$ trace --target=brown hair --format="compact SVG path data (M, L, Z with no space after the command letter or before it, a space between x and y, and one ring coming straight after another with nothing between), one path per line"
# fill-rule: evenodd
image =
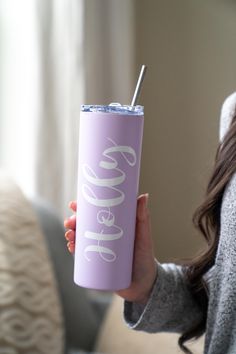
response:
M236 114L232 120L230 128L223 140L219 145L216 154L214 167L207 188L205 198L202 204L198 207L193 216L193 221L194 225L201 233L206 240L207 246L205 250L190 261L186 262L183 266L184 273L191 292L196 301L199 305L204 315L200 322L182 334L178 342L181 349L187 354L193 354L184 344L187 340L199 338L205 331L206 327L208 302L207 286L202 276L214 265L218 246L220 231L220 215L223 195L226 187L232 176L236 171Z

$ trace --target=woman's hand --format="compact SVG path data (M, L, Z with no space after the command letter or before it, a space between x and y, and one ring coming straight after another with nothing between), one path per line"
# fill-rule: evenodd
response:
M125 300L142 304L146 304L151 292L157 276L157 269L154 254L151 233L151 229L150 216L147 205L148 199L148 194L139 195L137 202L136 225L133 266L132 281L130 287L115 292ZM65 232L65 237L68 241L67 246L70 252L74 254L75 243L76 215L73 215L64 221L64 226L69 229ZM77 202L70 202L69 206L75 213L77 209Z
M69 252L73 254L75 250L75 239L76 221L76 216L74 213L71 217L64 220L64 227L68 229L65 234L65 237L67 241L67 247L69 251ZM69 207L72 211L76 212L77 210L77 204L74 200L69 203Z

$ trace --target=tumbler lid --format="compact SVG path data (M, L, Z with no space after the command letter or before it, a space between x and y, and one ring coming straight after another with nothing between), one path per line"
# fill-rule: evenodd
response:
M144 113L144 107L139 105L134 106L128 105L122 105L118 103L112 103L109 105L81 105L81 111L84 112L93 112L112 113L120 114L135 115L143 115Z

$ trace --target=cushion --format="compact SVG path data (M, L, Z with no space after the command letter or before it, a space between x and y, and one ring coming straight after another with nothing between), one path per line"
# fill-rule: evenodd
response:
M92 351L101 320L92 304L91 300L86 289L78 286L74 283L73 279L74 257L68 252L64 235L65 229L54 208L49 203L44 200L36 198L32 200L32 204L36 212L46 240L53 264L61 299L64 316L65 329L66 349L79 349L87 351Z
M123 319L123 300L115 294L111 305L106 315L106 317L98 338L96 346L96 350L105 354L119 354L123 353L128 354L152 354L156 353L165 354L178 354L182 353L179 348L177 342L178 342L179 334L169 333L161 333L153 334L132 330L127 327ZM203 337L195 342L186 344L195 354L203 354Z
M0 171L0 353L8 354L60 354L64 353L64 328L62 312L55 279L52 266L47 249L44 238L31 205L16 184Z

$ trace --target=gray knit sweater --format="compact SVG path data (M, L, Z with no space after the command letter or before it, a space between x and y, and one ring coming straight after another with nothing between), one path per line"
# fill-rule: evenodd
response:
M223 198L221 213L221 223L220 238L214 267L209 272L205 277L209 288L209 301L205 342L204 350L204 354L236 354L236 173L227 186ZM164 331L169 332L182 332L188 329L203 316L202 311L193 298L187 287L181 267L174 264L161 264L157 262L158 272L158 276L147 305L143 306L125 301L124 306L124 317L127 323L132 329L141 330L152 333ZM228 128L236 107L236 92L225 101L222 109L221 120L220 139L222 140Z

